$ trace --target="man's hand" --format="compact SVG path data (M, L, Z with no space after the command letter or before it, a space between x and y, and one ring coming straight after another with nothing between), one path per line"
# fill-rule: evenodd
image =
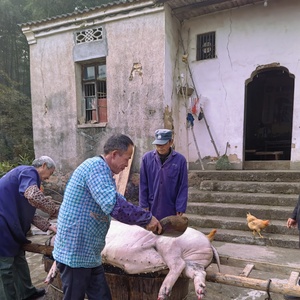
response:
M50 230L56 233L57 231L57 229L55 225L51 224L48 229L49 230Z
M162 230L162 227L159 221L153 216L152 217L151 221L147 224L146 229L146 230L158 233L159 234L161 234Z
M295 227L296 227L297 223L297 221L291 218L290 217L287 221L287 226L288 228Z

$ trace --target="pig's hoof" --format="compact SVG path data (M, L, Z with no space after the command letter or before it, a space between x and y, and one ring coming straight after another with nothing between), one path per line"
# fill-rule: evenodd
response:
M197 290L197 294L198 300L200 300L204 299L206 291L204 290L206 289L201 289L201 288Z

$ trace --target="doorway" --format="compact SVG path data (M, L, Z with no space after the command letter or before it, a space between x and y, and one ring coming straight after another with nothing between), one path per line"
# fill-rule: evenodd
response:
M256 70L246 84L245 110L244 161L289 161L291 157L291 148L294 95L294 76L290 74L286 68L277 66Z

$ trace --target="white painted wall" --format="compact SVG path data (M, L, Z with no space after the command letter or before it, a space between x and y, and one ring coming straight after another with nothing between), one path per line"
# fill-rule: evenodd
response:
M258 66L277 62L288 69L295 77L295 83L293 129L293 145L291 161L300 161L300 116L299 111L300 107L299 98L300 94L299 85L300 71L299 67L300 47L298 40L300 25L299 13L300 9L300 1L294 0L269 1L267 8L262 4L252 5L192 19L183 23L182 30L185 44L188 44L189 60L197 90L203 104L206 117L214 140L220 155L224 154L227 141L231 145L226 154L236 154L238 158L242 159L243 149L245 83ZM217 59L203 61L196 61L196 35L216 30ZM194 130L202 157L209 156L217 156L203 120L195 122ZM189 131L189 155L190 161L196 161L198 157L190 130Z

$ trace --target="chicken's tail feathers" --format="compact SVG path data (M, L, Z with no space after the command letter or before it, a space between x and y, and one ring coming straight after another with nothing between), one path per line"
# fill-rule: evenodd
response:
M255 215L254 217L250 212L247 212L247 221L248 223L256 219Z
M217 231L217 229L212 229L211 231L207 236L211 243L214 239L215 235Z

